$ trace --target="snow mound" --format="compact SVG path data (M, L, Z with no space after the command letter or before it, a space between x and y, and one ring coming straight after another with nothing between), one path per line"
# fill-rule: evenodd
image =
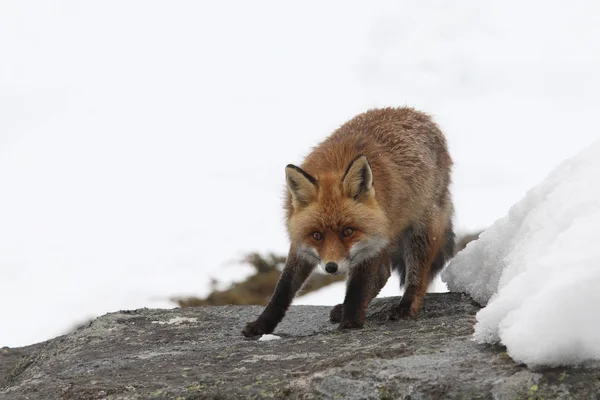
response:
M449 290L467 292L479 303L486 306L477 315L474 337L479 343L503 343L512 358L531 367L542 366L576 365L600 359L600 245L597 241L600 236L600 140L584 151L561 164L542 183L530 190L522 200L512 207L507 215L497 221L475 241L471 243L452 260L442 274L442 280L447 283Z

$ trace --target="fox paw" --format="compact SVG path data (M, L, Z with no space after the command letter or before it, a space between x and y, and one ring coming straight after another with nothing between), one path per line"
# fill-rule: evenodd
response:
M358 322L357 321L345 320L346 321L341 321L337 329L339 330L358 329L363 328L364 323Z
M409 306L399 305L401 306L394 307L388 314L388 320L396 320L409 318L414 319L416 319L416 313L413 312Z
M342 319L343 308L343 304L339 304L335 306L334 306L330 312L330 322L333 323L339 323Z
M263 324L259 321L255 321L253 322L247 323L245 327L242 331L242 332L244 336L249 338L264 335L262 334L270 333Z

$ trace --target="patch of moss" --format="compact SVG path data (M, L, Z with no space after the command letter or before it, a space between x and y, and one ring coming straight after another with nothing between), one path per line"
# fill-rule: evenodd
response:
M187 389L189 391L199 391L205 389L207 386L204 384L200 384L196 385L188 386Z
M385 387L379 387L378 389L379 399L382 400L392 400L397 398L397 394L393 391Z

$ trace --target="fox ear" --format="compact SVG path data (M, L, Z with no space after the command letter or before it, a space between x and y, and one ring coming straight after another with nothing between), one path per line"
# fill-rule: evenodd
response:
M357 201L364 201L373 196L374 196L373 179L372 171L366 156L362 155L350 163L342 180L343 189L346 196L350 197Z
M290 164L286 166L286 180L288 189L291 194L294 208L305 206L311 203L316 198L317 188L317 183L316 179L295 165Z

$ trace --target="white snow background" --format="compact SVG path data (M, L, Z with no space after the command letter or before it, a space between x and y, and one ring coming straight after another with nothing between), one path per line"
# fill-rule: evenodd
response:
M547 1L372 1L309 1L294 5L277 1L178 2L138 0L93 2L8 0L0 2L0 345L17 346L44 340L63 333L77 323L106 312L137 307L173 307L170 296L207 294L211 277L227 282L243 279L251 269L237 262L249 251L285 253L287 246L281 206L286 163L299 163L310 148L353 115L375 106L410 105L431 113L447 135L455 163L453 185L458 230L482 229L498 219L549 171L598 137L597 114L600 104L599 3L592 1L571 2Z
M511 357L531 367L579 364L600 360L600 248L597 242L600 235L600 140L579 154L563 163L538 185L532 188L522 200L512 207L506 216L498 220L475 241L459 252L442 273L442 278L451 291L467 292L479 303L486 306L478 312L474 338L481 343L503 343Z

